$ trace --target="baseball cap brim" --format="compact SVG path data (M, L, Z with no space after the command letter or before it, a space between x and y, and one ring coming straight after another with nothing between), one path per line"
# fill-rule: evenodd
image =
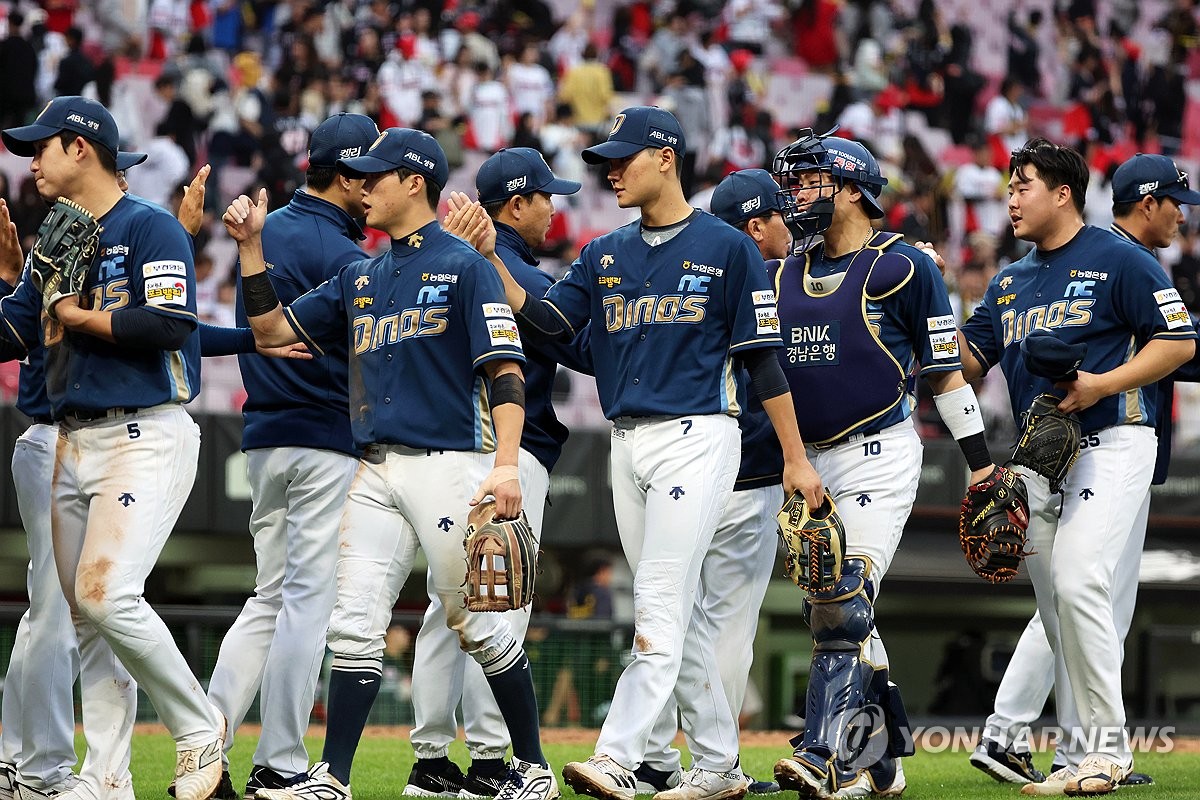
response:
M346 159L338 159L337 165L349 173L353 173L359 176L387 172L397 169L398 165L372 155L365 155Z
M537 190L544 193L554 195L569 195L577 193L581 188L581 183L560 178L555 178Z
M1200 205L1200 192L1176 186L1167 189L1161 193L1174 199L1179 203L1191 205Z
M123 171L142 163L148 158L148 154L142 153L123 151L119 151L115 159L117 170Z
M591 164L602 164L610 160L620 160L633 155L651 146L646 144L614 140L610 140L586 149L582 153L582 157L585 162Z
M31 157L35 155L36 150L34 146L37 142L47 139L59 133L63 128L34 123L29 125L3 131L0 135L7 149L16 156L25 157Z

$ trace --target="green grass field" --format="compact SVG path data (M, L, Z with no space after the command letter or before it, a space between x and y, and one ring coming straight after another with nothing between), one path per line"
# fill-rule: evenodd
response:
M920 753L904 762L908 788L904 796L910 800L943 799L977 800L983 798L1020 798L1018 787L997 783L967 764L968 752ZM355 800L391 800L399 798L414 757L406 736L399 732L395 737L371 736L364 738L357 756L351 784ZM1128 800L1192 800L1200 796L1200 754L1193 745L1171 753L1138 753L1137 768L1154 776L1156 786L1123 788L1118 794ZM164 733L138 733L134 739L132 771L138 800L166 798L165 790L173 775L174 749L172 740ZM781 736L779 746L742 746L743 767L753 775L766 777L777 759L789 753L785 738ZM231 771L235 787L240 791L248 774L255 741L253 734L239 736L232 754ZM546 755L557 772L568 761L585 759L593 751L588 744L554 744L546 746ZM464 768L469 761L461 741L452 748L451 756ZM321 738L308 738L310 760L320 757ZM1035 760L1040 768L1049 766L1050 756L1044 753ZM564 798L572 798L576 795L564 785ZM549 731L547 738L552 739L558 734ZM776 797L796 797L790 792Z

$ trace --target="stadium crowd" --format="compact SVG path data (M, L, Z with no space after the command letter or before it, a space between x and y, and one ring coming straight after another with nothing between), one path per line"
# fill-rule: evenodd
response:
M880 158L886 177L883 227L939 247L957 311L968 314L998 267L1021 255L1023 245L1012 236L1004 198L1008 152L1036 133L1080 148L1093 166L1086 219L1100 226L1112 221L1108 179L1116 165L1137 151L1172 154L1186 171L1200 155L1200 129L1188 88L1200 83L1200 27L1195 0L996 2L981 16L965 0L489 0L93 0L0 1L0 124L23 125L57 94L88 94L112 109L128 148L150 153L150 159L127 175L131 191L169 208L181 200L183 186L202 164L212 164L206 203L213 212L249 186L266 186L276 208L303 182L308 135L326 116L343 110L367 114L381 127L413 125L435 135L454 168L448 189L470 190L477 164L503 146L530 146L542 151L557 175L585 182L584 192L563 201L541 256L543 268L561 272L588 239L626 220L607 196L602 174L589 175L578 152L604 135L613 110L638 101L674 110L696 150L685 157L684 188L702 208L719 179L735 169L763 166L804 126L862 139ZM200 313L211 322L231 323L235 251L212 212L196 241ZM22 161L0 151L0 187L28 249L45 209ZM1189 308L1200 309L1200 235L1190 219L1178 244L1160 254ZM236 410L242 398L235 364L205 364L204 409ZM603 424L588 381L574 375L582 387L563 408L568 425ZM997 425L1008 417L1002 386L983 391ZM1200 441L1200 429L1184 413L1176 436L1180 447ZM11 401L16 371L5 370L0 390ZM1183 387L1177 409L1198 407ZM368 250L383 246L383 236L373 233Z

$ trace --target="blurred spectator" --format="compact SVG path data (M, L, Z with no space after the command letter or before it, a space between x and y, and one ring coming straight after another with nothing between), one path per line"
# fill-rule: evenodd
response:
M954 193L964 202L964 216L963 233L968 236L978 230L994 236L1008 223L1005 176L992 164L992 149L981 136L975 140L973 151L973 161L958 168L954 175Z
M884 62L882 49L878 42L873 39L862 39L858 44L855 51L853 68L850 80L851 87L855 90L859 97L869 96L882 90L888 85L888 78Z
M592 143L575 124L571 105L560 102L556 107L554 119L543 127L540 134L546 159L550 164L554 173L562 178L582 183L586 179L585 166L579 153ZM570 205L575 205L576 195L559 196Z
M659 92L667 79L677 68L680 54L687 49L688 22L685 15L677 11L670 14L665 24L658 28L638 60L639 77L645 83L637 88L644 92Z
M397 46L386 58L377 75L380 93L389 111L396 118L398 126L413 127L420 114L422 92L438 88L432 72L426 64L412 57L415 42L410 38L400 37L397 41Z
M687 73L681 69L670 76L664 88L661 104L676 116L684 133L687 148L682 160L681 182L685 196L690 196L694 190L694 181L698 158L702 164L707 163L709 144L712 138L712 120L708 108L707 97L702 85L690 82ZM690 54L684 54L679 65L684 68L689 60L698 69L695 61Z
M609 559L601 558L593 561L589 566L587 577L572 589L567 605L567 617L574 619L611 619L613 615L613 597L612 590L613 564Z
M1038 42L1039 31L1043 18L1042 9L1031 9L1023 22L1019 21L1015 11L1008 15L1008 29L1010 35L1007 52L1007 74L1035 96L1041 96L1040 46Z
M57 77L54 85L55 95L82 95L85 87L95 79L95 66L83 51L83 33L80 28L72 27L65 34L68 51L59 63Z
M971 131L976 115L976 103L979 94L986 84L985 78L972 67L973 37L970 29L965 25L958 24L951 27L950 32L951 45L944 62L944 73L943 120L954 144L963 144Z
M584 60L584 52L589 42L588 13L584 8L578 8L569 15L562 25L553 35L548 42L547 51L553 63L556 75L561 75Z
M505 83L513 102L514 110L519 114L525 113L531 115L531 129L535 132L539 131L546 119L555 97L555 87L553 79L547 69L539 63L540 51L538 45L530 43L522 49L519 61L509 65L505 75Z
M190 166L196 163L196 139L200 126L190 106L178 96L178 89L175 79L165 74L155 80L155 93L164 110L157 128L170 137L186 154Z
M985 113L984 121L985 131L988 135L998 137L1001 144L1000 152L996 154L994 146L994 163L999 167L1001 162L1006 166L1009 152L1019 149L1028 139L1027 116L1021 101L1025 90L1023 84L1010 75L1002 82L999 93L989 101Z
M600 62L596 45L588 43L583 52L583 61L566 72L559 84L559 99L571 106L575 123L581 128L592 133L607 133L600 129L610 122L610 107L614 94L613 73L607 65Z
M783 17L783 11L777 0L729 0L724 6L722 18L728 27L728 40L726 45L729 50L745 49L757 55L763 55L772 25Z
M22 30L26 17L18 10L12 9L7 18L7 35L0 43L0 74L3 78L0 82L0 127L6 128L24 125L37 108L37 97L35 85L38 63L37 54L32 44Z
M904 93L894 86L887 86L882 90L847 106L838 119L839 135L859 140L866 140L872 143L874 153L881 158L892 160L898 159L901 153L905 125L901 109L904 105Z
M473 148L489 154L493 153L507 145L511 139L513 131L509 94L503 83L495 79L491 70L486 63L478 62L475 67L478 81L474 89L468 113Z
M191 178L191 161L185 151L175 140L173 132L160 123L152 138L140 146L148 155L147 161L137 168L128 171L127 176L130 192L165 208L170 208L171 196L177 185Z
M487 66L494 75L500 69L500 58L498 49L492 41L478 31L479 19L478 11L466 10L459 15L456 26L462 35L461 47L470 53L470 63L484 62Z
M824 73L832 72L838 66L839 56L837 22L840 4L834 0L800 0L799 7L792 16L792 35L794 51L814 71Z
M529 112L522 112L519 117L510 143L511 147L528 147L543 153L543 144L537 133L533 114Z

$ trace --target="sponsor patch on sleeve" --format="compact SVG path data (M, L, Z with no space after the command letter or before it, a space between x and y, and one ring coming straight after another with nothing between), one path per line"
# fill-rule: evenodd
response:
M514 320L488 319L487 323L491 344L495 346L503 345L521 347L521 342L516 324Z
M484 303L482 306L484 316L488 318L494 318L498 317L510 319L515 318L509 305L501 303Z
M752 291L752 300L754 305L776 305L775 293L772 290Z
M187 301L187 289L186 280L181 276L160 276L146 280L144 286L147 305L185 305Z
M1173 288L1154 291L1155 302L1161 305L1176 302L1180 302L1181 298L1177 290Z
M157 276L167 275L186 276L186 266L184 262L167 260L144 263L142 268L143 278L151 278Z
M1166 322L1168 330L1174 330L1191 326L1191 319L1185 305L1181 302L1174 302L1160 305L1159 309L1163 316Z
M956 331L947 332L931 333L929 338L932 357L937 360L952 360L960 358Z
M771 334L778 335L780 331L780 326L776 306L772 305L755 308L758 335L767 335Z
M955 318L951 315L940 316L927 318L927 324L929 332L953 330L956 326Z

